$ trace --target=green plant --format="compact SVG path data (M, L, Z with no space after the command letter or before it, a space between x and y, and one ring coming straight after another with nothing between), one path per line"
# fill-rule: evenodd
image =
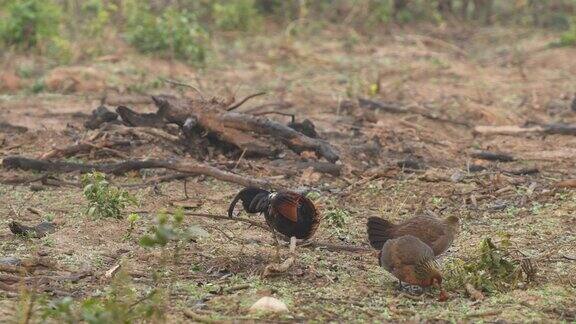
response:
M393 9L391 3L388 1L376 1L375 8L373 8L372 13L373 14L369 17L373 20L378 23L387 23L392 19L393 15Z
M30 91L35 94L40 93L44 91L46 87L44 80L40 78L41 79L36 79L30 88Z
M51 222L53 222L55 218L55 214L51 212L49 212L44 215L44 221Z
M80 30L84 35L92 38L101 36L105 28L110 23L110 16L118 10L117 6L113 3L107 3L101 0L86 0L81 3L80 8L82 23L79 24Z
M16 0L14 1L8 1L6 8L7 15L4 19L0 19L0 36L2 40L6 45L10 46L14 45L23 49L29 49L37 46L46 41L50 41L58 36L60 17L61 19L61 8L51 0Z
M509 205L506 209L505 211L508 217L513 217L517 215L521 210L521 209L513 205Z
M76 323L80 322L93 323L121 323L144 322L162 322L164 319L164 304L161 290L155 289L138 294L128 275L121 269L115 276L111 284L102 297L91 297L79 301L75 301L68 296L58 300L50 300L45 298L40 303L40 316L43 322L50 321L65 323Z
M530 211L533 215L537 215L540 214L544 206L541 203L537 202L533 202L531 208L530 207Z
M183 226L184 214L183 209L178 209L171 215L165 212L160 212L156 218L156 225L154 225L149 229L149 233L141 237L139 241L141 246L152 248L155 247L159 247L163 248L172 242L174 246L174 258L176 259L179 253L182 244L195 239L208 236L208 233L200 227L194 225L187 227Z
M468 260L458 259L453 259L445 265L445 287L452 290L457 289L462 289L467 283L472 285L476 288L489 293L499 291L504 291L516 288L517 284L522 277L523 268L520 261L511 258L509 249L511 245L507 237L500 242L500 246L495 245L490 238L484 238L479 245L477 253Z
M126 3L126 14L127 18L126 37L129 43L135 47L140 51L146 53L151 53L168 54L175 58L184 60L193 63L201 63L205 61L207 51L205 46L208 39L207 33L204 29L198 22L195 14L187 10L179 10L173 7L169 7L159 16L152 13L148 5L143 1L132 0Z
M334 229L335 229L338 234L344 229L350 217L350 212L344 209L338 208L332 208L326 212L325 216L326 222Z
M552 45L561 47L576 46L576 19L573 19L570 29L562 34L557 42L553 43Z
M128 215L127 219L129 223L129 227L125 236L124 239L127 240L131 238L136 224L139 220L140 219L139 215L135 213L132 213Z
M254 0L240 0L226 1L216 1L213 5L213 13L215 25L222 30L235 30L246 31L253 30L259 27L261 23L261 18L255 5Z
M433 204L435 206L440 206L443 202L444 199L441 197L431 197L430 200L431 204Z
M307 198L313 201L315 201L321 198L321 196L320 192L316 191L309 191L306 195Z
M95 172L93 173L89 173L83 176L82 181L84 195L89 202L88 211L88 215L98 217L108 217L121 218L123 209L129 205L136 205L136 199L126 191L110 185L103 174L99 172Z

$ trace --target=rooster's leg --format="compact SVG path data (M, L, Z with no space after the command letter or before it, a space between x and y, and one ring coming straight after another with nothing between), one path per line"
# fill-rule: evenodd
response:
M271 228L274 241L275 241L275 248L276 252L275 257L276 262L280 262L280 245L276 232L273 228Z
M293 236L290 239L290 253L294 256L295 256L295 252L297 240L297 238Z
M291 268L295 260L296 237L291 237L290 244L290 256L284 262L280 263L276 263L270 264L265 268L263 273L263 277L267 277L271 275L276 274L284 273Z

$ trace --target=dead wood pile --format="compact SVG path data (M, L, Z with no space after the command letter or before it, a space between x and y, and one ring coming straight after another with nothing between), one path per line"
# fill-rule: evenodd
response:
M330 174L336 176L340 174L341 165L336 163L340 158L338 151L328 142L318 137L313 123L306 119L300 123L293 121L286 126L267 117L233 111L252 96L236 104L214 98L207 100L160 95L151 97L158 111L151 113L141 113L125 106L119 106L113 111L103 105L95 109L84 125L87 130L94 130L95 134L66 147L58 147L35 158L10 156L3 159L2 166L7 169L33 170L51 173L86 172L96 171L113 174L122 174L134 170L160 168L192 175L206 175L214 178L247 186L256 186L272 188L276 186L271 180L260 180L238 174L231 171L236 168L240 159L250 157L261 157L269 161L282 155L282 159L265 163L264 167L286 175L298 174L295 170L310 168L315 172ZM127 151L132 147L151 144L170 148L175 154L147 159L137 159ZM58 160L78 155L87 153L92 159L96 155L103 155L115 159L104 163L80 163ZM212 160L214 152L238 161L235 165L213 165L202 161Z

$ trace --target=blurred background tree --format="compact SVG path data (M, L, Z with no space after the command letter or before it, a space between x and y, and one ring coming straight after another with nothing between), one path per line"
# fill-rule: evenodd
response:
M321 26L333 25L353 28L358 33L367 35L386 32L391 28L425 24L446 25L466 24L472 26L492 25L559 30L565 32L552 46L574 46L576 42L576 0L512 0L508 1L482 0L267 0L36 0L1 0L0 5L0 44L4 50L36 53L57 59L59 63L75 62L106 53L108 45L119 41L130 45L140 52L178 59L191 64L203 64L209 52L212 37L217 34L260 33L274 28L278 29L287 28L295 22L308 21Z

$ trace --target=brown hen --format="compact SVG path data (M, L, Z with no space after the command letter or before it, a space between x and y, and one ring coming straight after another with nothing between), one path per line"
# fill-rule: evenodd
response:
M446 251L453 241L459 229L459 219L454 216L450 216L444 219L440 219L429 215L422 215L411 218L400 224L394 224L387 220L377 217L372 217L368 219L367 228L369 241L373 248L380 250L388 240L398 238L407 235L411 235L417 238L431 247L435 256L437 256Z
M419 239L411 235L406 235L398 238L390 239L384 243L379 256L379 264L402 282L423 287L436 286L440 287L442 283L442 275L435 260L434 253L430 247Z

